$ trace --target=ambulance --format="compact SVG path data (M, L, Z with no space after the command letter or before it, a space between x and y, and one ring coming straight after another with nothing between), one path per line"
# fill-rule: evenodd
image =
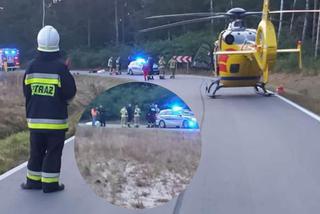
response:
M3 48L1 49L0 50L0 62L1 70L6 70L5 68L7 67L7 71L15 70L20 68L20 63L19 50L15 48Z

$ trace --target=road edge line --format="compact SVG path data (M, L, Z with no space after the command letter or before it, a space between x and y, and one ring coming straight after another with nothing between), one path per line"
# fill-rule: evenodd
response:
M0 176L0 181L1 181L7 178L15 173L19 171L27 166L27 162L25 162L16 167L8 171L1 175ZM71 137L65 141L65 145L66 144L70 142L75 139L75 136L73 136Z
M320 121L320 116L307 109L296 103L278 94L276 94L274 95L283 101L299 110L306 114L312 118L318 121L319 123Z

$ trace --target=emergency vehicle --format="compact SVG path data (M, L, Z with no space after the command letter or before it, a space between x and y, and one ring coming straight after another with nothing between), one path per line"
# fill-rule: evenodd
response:
M20 63L19 50L14 48L3 48L1 49L0 50L0 61L1 69L4 70L5 63L7 63L7 67L8 71L11 70L19 69L20 67Z

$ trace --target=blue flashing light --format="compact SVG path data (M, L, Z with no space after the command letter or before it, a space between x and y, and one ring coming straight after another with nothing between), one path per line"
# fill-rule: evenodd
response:
M173 111L181 111L184 109L180 106L176 105L175 104L172 108Z
M189 128L197 128L197 122L196 122L192 120L191 120L189 121L188 122Z
M9 55L14 56L18 54L19 53L17 49L12 49L8 48L3 50L5 55Z
M142 63L145 64L146 62L147 61L143 58L139 58L141 57L137 58L136 60L138 63Z

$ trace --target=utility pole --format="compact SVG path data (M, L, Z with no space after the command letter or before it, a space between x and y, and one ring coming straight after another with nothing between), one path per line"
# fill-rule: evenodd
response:
M46 0L42 0L42 27L46 26L45 25L46 13L47 4L46 6ZM62 1L63 0L52 0L49 4L48 8L49 8L53 5L51 4L56 4Z
M115 26L116 36L115 34L116 38L116 46L119 46L119 30L118 15L118 0L115 0L114 5L115 3Z
M290 26L290 32L291 34L293 29L294 17L295 17L293 12L292 14ZM294 10L296 6L296 0L293 1L292 10Z
M302 42L304 42L306 35L307 28L308 22L308 13L306 13L304 23L302 35ZM304 1L306 2L305 9L308 10L309 8L309 0Z
M46 10L46 4L45 0L43 0L42 3L43 16L42 17L42 27L46 26L45 25Z
M279 41L281 33L282 29L283 14L284 13L280 13L280 18L278 30L278 35L277 36ZM281 0L280 7L280 11L283 11L284 0Z
M213 14L214 8L214 4L213 0L210 0L210 13ZM214 32L214 21L215 20L211 19L211 29L212 35Z

